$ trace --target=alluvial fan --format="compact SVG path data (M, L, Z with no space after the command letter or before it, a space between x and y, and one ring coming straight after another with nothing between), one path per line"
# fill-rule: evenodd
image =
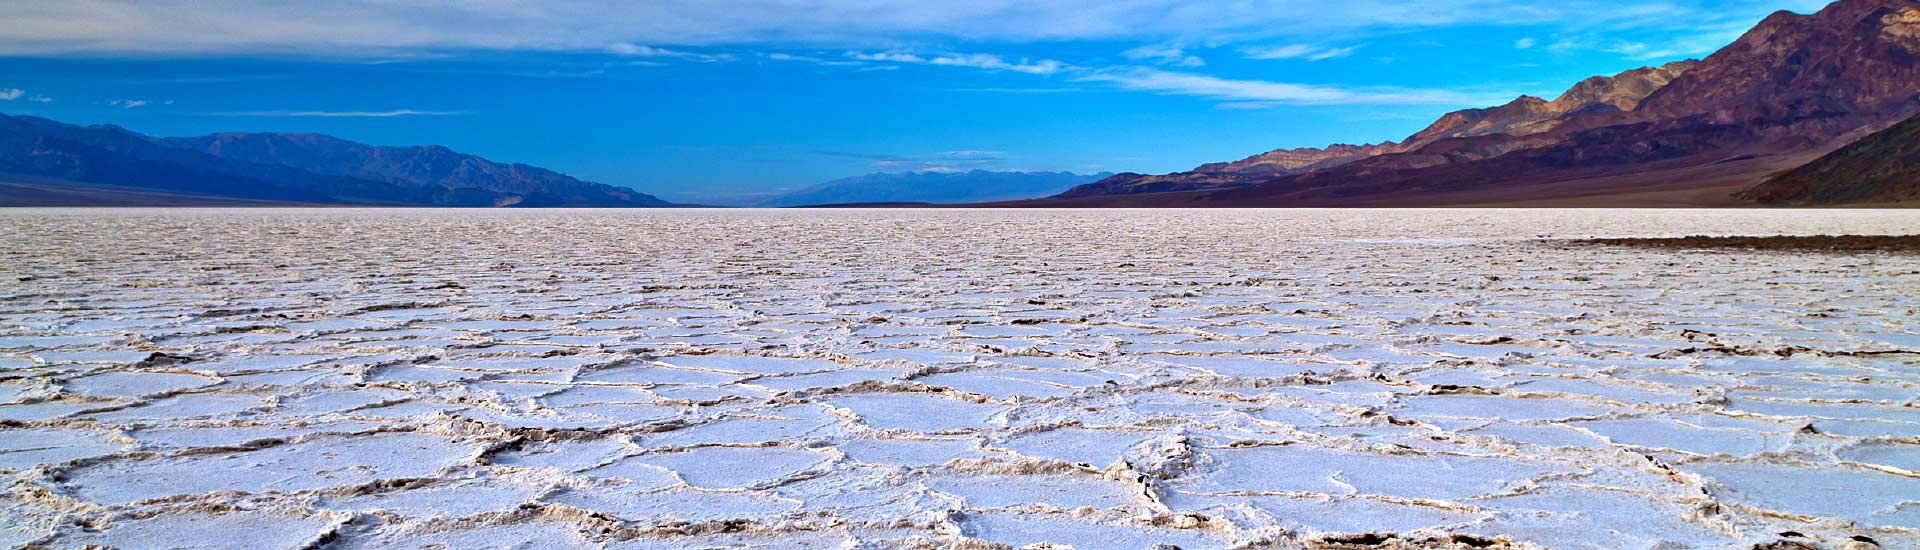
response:
M1885 234L1920 229L1920 211L825 211L467 212L400 210L8 210L0 220L0 476L0 546L327 548L1080 548L1687 548L1920 547L1920 257L1884 252L1665 249L1576 245L1562 239L1707 234Z

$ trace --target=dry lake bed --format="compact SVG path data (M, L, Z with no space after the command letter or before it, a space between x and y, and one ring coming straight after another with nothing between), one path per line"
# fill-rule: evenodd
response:
M229 548L877 548L1605 548L1920 548L1920 256L1896 253L1660 249L1572 244L1565 239L1602 236L1920 233L1920 211L956 211L11 210L0 220L0 547Z

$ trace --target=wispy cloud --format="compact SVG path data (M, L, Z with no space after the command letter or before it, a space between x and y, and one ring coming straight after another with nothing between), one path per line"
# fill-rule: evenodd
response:
M331 118L380 118L422 116L449 116L469 114L469 111L442 111L397 109L382 111L302 111L282 110L214 112L209 114L214 116L235 117L308 117Z
M1735 18L1699 22L1669 29L1674 32L1655 34L1632 40L1622 39L1599 33L1575 33L1555 36L1552 42L1545 45L1546 49L1555 54L1566 54L1582 52L1603 52L1638 61L1676 60L1681 58L1700 56L1711 53L1736 40L1752 28L1752 21ZM1521 44L1534 45L1533 39L1528 38L1515 45L1524 48Z
M736 60L738 56L723 53L719 54L700 53L654 47L629 43L616 43L606 48L609 52L619 56L678 59L706 63L728 62Z
M1145 45L1128 50L1122 53L1123 57L1134 60L1145 60L1164 65L1172 65L1184 67L1199 67L1207 64L1201 57L1187 54L1182 48L1166 45Z
M854 51L846 54L848 58L862 61L963 67L992 70L1004 70L1039 75L1048 75L1075 68L1072 65L1052 59L1031 60L1023 59L1017 62L1010 62L998 55L974 53L948 54L925 56L908 52L884 52L870 53Z
M143 99L118 99L107 102L110 105L127 109L132 109L146 106L150 104L150 101Z
M1489 98L1506 96L1464 93L1450 90L1395 89L1359 89L1254 80L1234 80L1199 74L1137 68L1126 70L1105 71L1078 77L1080 81L1104 82L1126 89L1162 94L1204 97L1232 102L1221 106L1228 108L1258 108L1280 105L1407 104L1463 105L1490 104Z
M1619 43L1608 51L1641 61L1668 59L1708 54L1736 40L1749 30L1749 25L1739 22L1731 22L1714 26L1701 28L1693 32L1683 33L1662 44L1654 45L1643 43Z
M0 101L14 101L24 99L29 102L42 103L51 103L53 99L43 95L36 95L30 94L25 90L18 88L0 88Z
M1537 39L1530 37L1527 37L1516 40L1515 44L1515 48L1525 50L1534 48L1538 43Z
M1043 94L1066 93L1084 91L1080 88L1063 87L1045 88L1020 88L998 87L988 87L984 88L959 88L952 90L959 92L986 93L1031 94Z
M951 44L959 40L1028 43L1093 40L1141 43L1204 42L1223 36L1244 42L1470 25L1559 26L1569 28L1672 27L1677 21L1704 26L1727 20L1755 21L1777 8L1817 7L1826 0L1701 0L1681 3L1670 0L1429 0L1412 7L1402 0L1265 0L1230 2L1193 2L1189 0L990 0L966 1L776 0L612 2L509 0L416 3L385 0L328 3L323 10L309 3L236 0L74 0L0 2L0 54L43 55L113 52L213 54L258 53L329 57L377 57L462 50L607 51L611 44L634 45L632 50L756 44L800 44L836 49L906 44Z
M1242 52L1248 59L1263 60L1298 59L1309 61L1320 61L1351 56L1358 48L1358 46L1339 48L1325 47L1300 44L1242 48Z
M777 61L800 62L828 66L864 66L866 62L858 61L834 60L816 56L800 55L776 52L764 54L765 58Z

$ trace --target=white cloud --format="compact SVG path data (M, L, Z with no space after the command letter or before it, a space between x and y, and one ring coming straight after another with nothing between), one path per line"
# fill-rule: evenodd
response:
M467 111L438 111L403 109L381 111L291 111L287 110L271 111L241 111L208 113L215 116L240 117L307 117L330 118L382 118L416 116L450 116L467 114Z
M754 44L802 44L839 49L991 41L1026 43L1083 40L1208 43L1357 35L1370 32L1469 25L1558 25L1568 29L1639 28L1705 27L1731 19L1750 24L1774 9L1812 5L1814 0L1698 0L1690 3L1667 0L1430 0L1411 5L1401 0L1251 0L1231 2L1194 2L1186 0L973 0L959 3L946 0L775 0L607 2L603 0L357 0L349 2L279 2L248 0L17 0L0 5L0 55L124 52L206 54L259 53L328 57L443 53L450 50L541 50L608 51L610 44L655 44L678 48Z
M1242 48L1242 52L1248 59L1263 60L1294 59L1302 59L1308 61L1319 61L1351 56L1359 47L1332 48L1300 44L1279 46Z
M1079 88L1019 88L997 87L988 87L986 88L961 88L953 90L959 92L992 93L1027 94L1042 94L1067 93L1083 91Z
M19 99L25 96L26 92L23 90L16 88L11 88L9 89L0 89L0 101L11 101Z
M1161 65L1172 65L1184 67L1200 67L1206 64L1204 60L1197 56L1189 55L1181 48L1165 45L1147 45L1131 49L1121 53L1125 58L1136 60L1149 60Z
M712 54L698 53L667 49L629 43L615 43L607 48L608 52L621 56L634 57L671 58L707 63L732 61L738 58L730 54Z
M850 52L846 55L850 58L866 61L886 62L909 63L927 63L926 59L916 55L905 53L888 52L874 53Z
M1257 108L1278 105L1401 104L1472 105L1493 103L1490 98L1508 96L1504 94L1472 94L1448 90L1390 89L1361 90L1336 87L1265 81L1228 79L1205 75L1149 69L1130 69L1099 72L1080 77L1076 80L1109 83L1124 89L1172 95L1196 96L1228 101L1222 108Z
M1071 66L1062 62L1049 59L1034 61L1023 60L1017 63L1009 63L997 55L981 54L965 54L963 55L951 55L936 57L929 60L929 64L999 70L1008 70L1031 74L1043 75L1056 73Z
M1709 54L1733 42L1752 28L1752 21L1736 19L1692 25L1684 32L1649 37L1644 40L1626 40L1590 33L1559 37L1545 48L1560 54L1588 51L1603 52L1638 61L1670 61Z
M1515 48L1524 50L1534 48L1537 44L1537 39L1530 37L1518 39L1515 43Z
M1626 56L1636 56L1644 54L1649 50L1649 46L1643 43L1632 42L1628 43L1621 43L1608 47L1605 51Z
M794 62L801 62L829 66L861 66L866 64L860 61L838 61L815 56L797 55L777 52L765 54L764 57L771 60Z
M864 61L917 64L922 64L995 70L1005 70L1037 75L1048 75L1076 68L1058 60L1044 59L1035 61L1024 59L1018 62L1010 62L1001 56L989 54L947 54L932 56L925 56L904 52L882 52L876 53L850 52L846 55L852 59Z
M117 99L108 102L109 105L115 106L127 109L132 109L145 106L151 103L147 100L141 99Z

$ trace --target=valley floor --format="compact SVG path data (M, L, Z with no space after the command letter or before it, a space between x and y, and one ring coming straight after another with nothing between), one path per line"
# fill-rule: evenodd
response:
M1920 212L1863 210L687 210L597 211L0 209L0 474L0 545L279 548L1017 548L1043 543L1087 549L1319 547L1341 543L1411 547L1742 548L1780 540L1891 548L1920 546L1920 274L1911 254L1641 248L1568 243L1567 239L1715 234L1898 234L1920 229Z

